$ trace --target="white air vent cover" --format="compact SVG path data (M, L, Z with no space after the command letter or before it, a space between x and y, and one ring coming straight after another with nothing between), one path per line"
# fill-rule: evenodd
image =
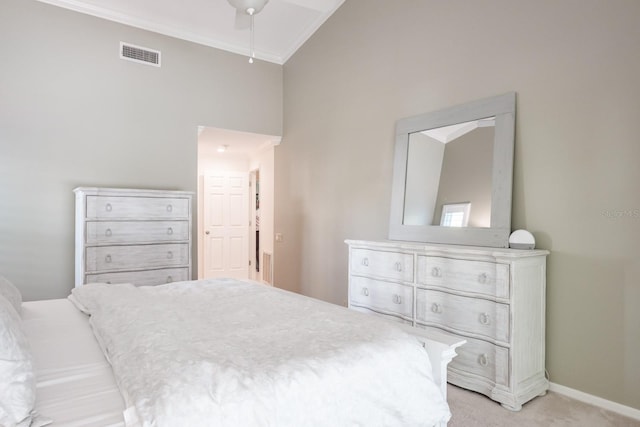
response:
M267 252L263 252L263 260L262 264L263 276L262 281L270 285L273 285L272 260L272 254Z
M161 67L161 52L151 49L134 45L129 43L121 42L120 45L120 58L148 65L152 65L157 67Z

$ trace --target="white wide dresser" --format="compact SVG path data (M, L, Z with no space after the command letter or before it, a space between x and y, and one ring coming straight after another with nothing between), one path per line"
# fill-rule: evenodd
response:
M379 242L347 240L349 247L349 308L374 314L419 328L441 331L466 340L466 344L457 349L459 355L449 364L448 379L450 383L482 393L499 402L507 409L520 410L523 404L536 396L546 393L549 385L545 375L545 318L546 250L524 250L384 241Z
M76 287L92 282L113 283L132 283L136 285L155 285L191 279L192 215L192 193L180 191L100 188L79 187L74 190L76 198L75 283Z

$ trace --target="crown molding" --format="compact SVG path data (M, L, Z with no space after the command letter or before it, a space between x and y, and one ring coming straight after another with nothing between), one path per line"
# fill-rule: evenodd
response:
M37 1L59 7L126 25L144 30L153 32L180 39L237 54L244 56L248 56L248 47L219 41L208 37L204 37L194 33L174 28L154 21L136 18L128 15L112 11L74 0L37 0ZM255 48L255 58L280 65L284 63L283 57L257 48Z
M324 13L316 19L312 26L308 27L307 31L300 36L291 46L291 47L283 56L281 64L286 63L297 51L326 21L339 7L341 7L345 0L336 0L336 5L334 9L330 11Z

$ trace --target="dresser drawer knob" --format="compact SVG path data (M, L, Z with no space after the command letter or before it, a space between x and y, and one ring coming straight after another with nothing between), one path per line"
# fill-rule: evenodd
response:
M369 292L368 288L364 287L363 289L362 287L362 294L366 296L369 296Z
M112 262L112 258L111 255L106 255L105 257L105 261L106 263L110 263Z
M397 262L396 261L395 266L396 271L401 272L402 272L402 264L401 262Z
M481 366L485 367L488 366L489 362L489 359L487 354L485 352L478 357L478 362Z
M433 313L440 314L442 313L442 307L441 305L437 303L433 303L431 306L431 310Z
M369 262L368 258L363 258L361 262L362 265L365 266L369 266Z
M402 304L402 299L400 295L396 294L394 294L393 297L393 303L398 304Z
M487 313L481 313L479 317L479 322L484 325L488 325L491 323L490 320L490 315Z
M172 227L168 227L167 232L168 235L172 235L173 234L173 230Z
M105 206L105 210L108 212L111 212L112 210L112 205L109 203L108 202Z
M433 277L440 277L442 276L441 269L437 267L433 267L431 273Z
M170 283L173 282L173 279L171 275L169 275L168 277L167 275L166 283Z
M112 235L112 230L109 228L107 228L105 232L105 236L107 237L111 237Z
M172 205L170 203L166 208L167 212L171 213L173 209Z
M167 259L171 259L173 258L173 254L172 251L168 251L167 254Z
M487 282L488 277L486 273L483 273L478 276L478 282L482 284L488 283Z

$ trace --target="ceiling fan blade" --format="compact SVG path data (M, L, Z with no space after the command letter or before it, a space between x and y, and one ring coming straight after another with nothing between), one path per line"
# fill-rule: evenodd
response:
M236 10L235 22L234 26L236 30L240 30L247 29L250 27L251 17L245 13L239 10Z

